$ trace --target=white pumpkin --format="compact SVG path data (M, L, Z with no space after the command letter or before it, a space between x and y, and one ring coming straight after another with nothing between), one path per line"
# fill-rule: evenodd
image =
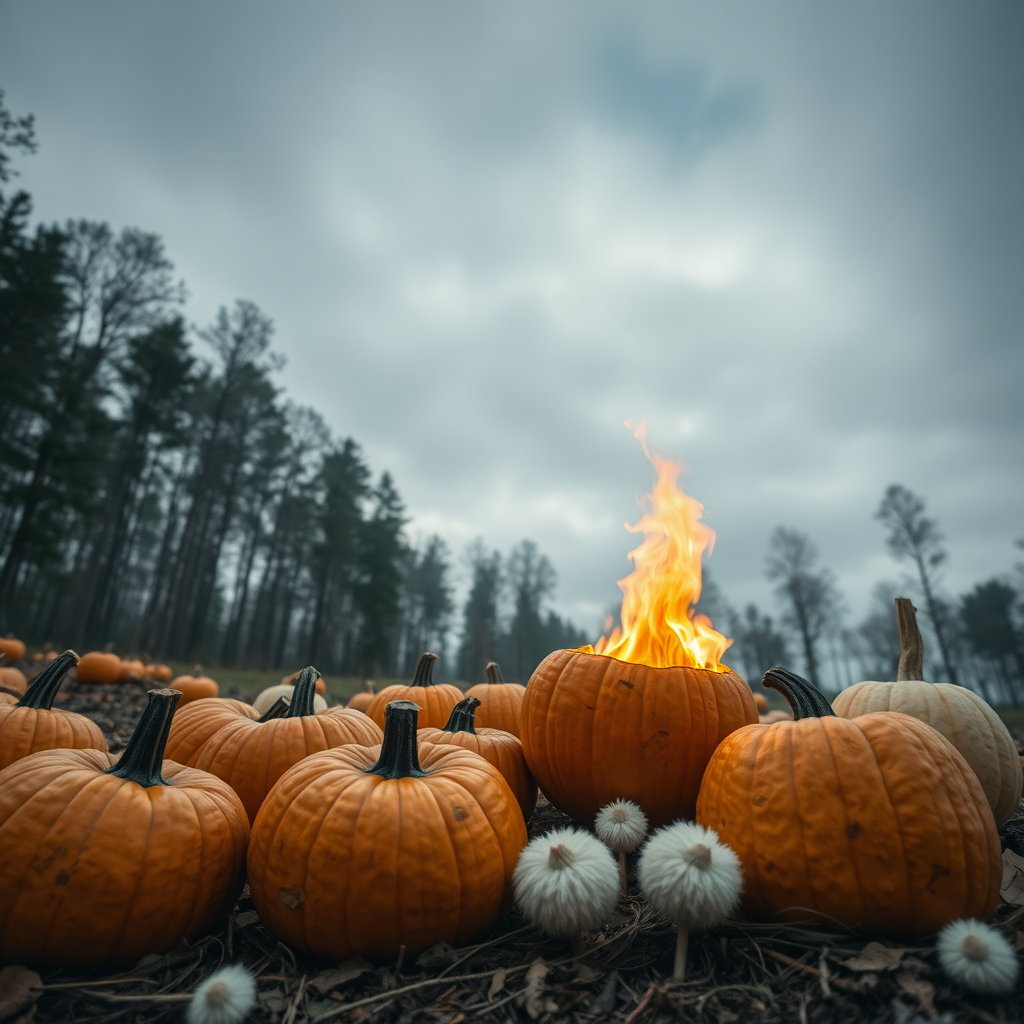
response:
M294 685L281 684L271 686L263 690L252 703L253 708L262 716L272 707L279 697L291 697L294 690ZM314 708L316 712L326 710L328 706L324 697L318 694L314 695Z

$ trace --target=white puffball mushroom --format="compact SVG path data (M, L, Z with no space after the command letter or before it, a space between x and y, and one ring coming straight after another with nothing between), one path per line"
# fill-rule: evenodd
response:
M683 821L663 828L654 834L642 851L639 864L640 887L646 897L663 916L678 923L678 933L673 977L682 980L685 976L689 931L694 928L705 928L720 923L738 904L743 882L739 859L731 848L720 842L716 833L695 823Z
M197 987L186 1010L187 1024L239 1024L249 1015L256 1005L256 983L252 974L243 965L231 965L214 972Z
M632 852L640 846L647 834L648 824L646 816L638 804L628 800L620 799L601 807L596 816L595 827L598 838L618 855L621 893L625 896L628 890L626 864L626 854Z
M582 933L603 924L614 911L619 893L617 866L608 849L589 832L565 827L536 838L527 845L520 855L512 878L516 901L529 921L552 935L569 938L575 954L583 953Z
M996 930L977 920L956 920L943 927L937 941L937 950L940 964L949 978L974 992L991 995L1008 994L1016 988L1019 974L1019 962L1016 954L1004 936Z

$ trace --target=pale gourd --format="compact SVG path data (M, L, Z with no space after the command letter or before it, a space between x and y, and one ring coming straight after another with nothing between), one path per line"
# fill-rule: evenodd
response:
M294 685L280 684L265 688L252 703L252 707L261 715L265 714L276 702L279 697L286 697L290 699L294 691ZM326 710L328 706L324 697L314 694L314 708L315 712Z
M1020 801L1024 777L1015 744L1003 722L992 708L973 691L954 684L922 681L923 645L913 605L908 598L896 598L896 605L901 641L901 652L896 682L863 681L841 692L832 704L835 714L848 720L875 711L892 711L907 714L933 727L956 747L977 775L990 804L997 825L1001 825L1013 815Z

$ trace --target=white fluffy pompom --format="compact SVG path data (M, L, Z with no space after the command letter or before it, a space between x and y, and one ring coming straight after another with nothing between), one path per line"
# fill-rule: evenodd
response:
M937 941L937 950L941 966L950 979L975 992L992 995L1007 994L1015 989L1019 974L1019 961L1013 949L1001 933L977 920L959 920L950 923L942 930Z
M242 965L231 965L215 972L198 986L186 1010L187 1024L239 1024L251 1013L256 1003L256 984L253 975Z
M642 843L647 833L648 821L641 808L632 801L620 799L606 805L598 811L595 821L595 828L598 838L616 853L631 853Z
M719 923L737 906L742 889L742 874L738 859L733 850L719 841L717 834L695 823L683 821L664 828L655 833L642 851L639 864L640 887L645 895L664 916L688 929L707 927Z
M521 853L513 875L513 885L517 901L528 920L550 934L558 936L571 936L597 927L610 917L618 900L619 884L617 864L604 844L587 832L567 828L553 831L531 841Z

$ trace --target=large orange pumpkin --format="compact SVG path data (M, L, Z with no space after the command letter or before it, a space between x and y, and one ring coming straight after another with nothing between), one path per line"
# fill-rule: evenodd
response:
M485 668L487 683L475 685L466 691L466 696L473 696L481 702L476 714L476 725L480 727L500 729L511 733L517 737L521 735L522 706L526 691L524 685L504 682L498 664L490 661Z
M365 713L379 726L383 728L386 705L395 700L412 701L420 707L420 727L444 726L453 708L463 697L462 692L453 684L435 684L432 679L433 667L439 656L432 653L424 653L420 658L411 684L393 684L377 692Z
M0 653L6 656L11 663L16 663L24 658L26 651L26 646L23 641L16 639L10 635L5 638L0 638Z
M81 683L92 684L109 684L119 680L122 665L121 660L117 655L111 653L94 651L86 654L80 659L76 668L76 680Z
M996 904L1001 882L1001 850L994 819L978 779L958 751L932 727L901 713L877 712L849 720L835 716L827 701L811 684L781 668L768 670L762 684L779 689L790 703L796 720L742 728L723 740L707 767L697 806L697 821L716 832L740 857L744 878L743 908L760 921L816 919L862 930L915 937L931 934L955 918L988 919Z
M334 963L356 954L392 962L403 946L409 958L437 943L466 944L487 933L510 904L510 877L527 837L522 815L499 772L474 752L449 746L417 744L417 705L399 700L388 706L383 745L370 748L350 745L306 758L284 775L271 791L254 824L248 859L249 886L259 917L278 937Z
M525 821L530 819L537 802L537 785L525 762L520 740L509 732L494 728L475 728L475 715L481 703L476 697L468 696L456 705L443 729L428 727L419 730L419 742L431 744L449 744L477 752L497 769L508 784L522 811Z
M215 680L203 674L202 666L198 664L194 666L192 675L179 676L172 681L171 688L179 690L182 694L182 704L187 704L193 701L206 698L214 698L219 696L219 687Z
M0 705L0 770L34 752L58 748L90 748L105 752L109 749L102 732L96 724L82 714L51 708L63 678L78 658L73 651L66 651L48 665L39 675L17 703Z
M0 962L27 964L42 968L131 966L146 954L161 954L204 932L233 907L242 888L248 827L243 807L229 787L212 776L163 760L162 753L178 693L152 690L149 703L120 760L98 750L54 750L34 754L0 772L0 861L4 866L4 883L0 888Z
M654 828L680 818L692 818L703 772L717 744L737 728L758 721L750 687L732 671L682 667L653 668L582 650L556 650L539 665L528 683L522 710L522 742L527 764L544 793L556 806L579 820L592 821L600 807L621 797L639 803Z
M241 799L252 822L270 789L286 770L304 757L330 748L353 743L368 745L380 742L383 734L373 722L361 713L342 708L332 708L318 713L314 711L315 684L318 674L315 668L309 667L300 673L286 715L266 720L257 720L236 716L210 737L196 757L195 766L216 775L232 786Z
M228 698L203 698L181 708L174 717L166 746L165 758L194 768L197 759L207 741L226 724L238 719L257 720L262 716L246 702Z

